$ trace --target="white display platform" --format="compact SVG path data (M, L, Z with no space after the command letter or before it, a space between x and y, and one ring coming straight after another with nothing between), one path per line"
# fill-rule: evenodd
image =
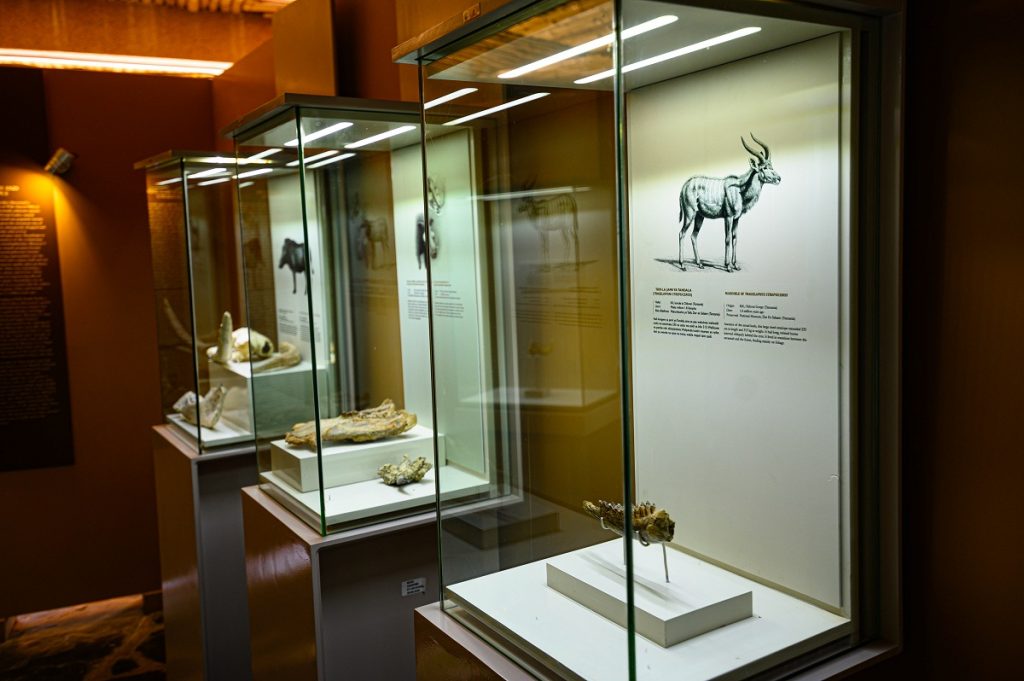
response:
M235 425L228 420L222 417L214 428L197 427L187 421L179 414L169 414L166 418L167 422L174 427L175 432L190 443L199 445L199 439L204 447L213 447L249 441L253 439L252 433L246 429Z
M436 469L431 469L421 481L398 487L386 485L378 478L326 489L324 501L326 523L330 525L349 522L432 504L435 497L435 479ZM490 481L454 466L445 466L442 478L442 499L452 498L484 492L490 488ZM320 516L320 495L318 491L300 492L273 471L261 473L261 481L273 483L278 491L298 503L296 509L302 512L314 522L318 524Z
M429 462L434 460L433 431L419 424L401 435L376 441L359 443L341 443L324 447L321 454L325 488L377 479L377 470L385 463L399 464L403 455L408 455L411 460L423 455ZM315 491L320 487L316 451L304 446L292 446L283 439L271 442L271 468L279 479L286 481L301 492ZM444 455L444 437L438 436L439 457L442 465L446 462Z
M634 574L634 607L636 631L664 648L752 616L752 593L749 589L701 569L699 564L688 561L673 561L670 567L670 583L664 583L663 566L659 560L662 570L654 576L638 569ZM606 618L626 627L626 576L621 542L611 542L551 559L546 563L547 585ZM634 550L646 559L652 550L660 555L662 551L659 546L643 547L637 544Z
M850 633L849 620L676 550L669 548L670 574L723 580L753 594L753 616L665 648L640 637L636 639L637 666L643 678L695 681L742 674L752 674ZM445 596L534 655L557 668L564 676L592 681L619 681L627 675L627 634L625 628L597 614L546 585L548 558L447 587ZM635 571L649 583L663 578L661 547L642 547L634 544ZM607 542L610 551L621 552L621 539ZM572 553L592 552L596 547L588 547Z

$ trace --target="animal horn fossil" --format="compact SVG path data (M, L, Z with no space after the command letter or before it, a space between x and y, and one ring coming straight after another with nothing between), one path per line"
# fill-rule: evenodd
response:
M743 136L741 136L741 142L743 146L749 153L757 158L762 161L766 161L767 157L765 153L760 151L756 151L747 144ZM753 135L750 136L753 138ZM765 145L761 145L762 147Z
M752 132L750 134L751 139L764 149L764 158L766 161L770 159L770 151L769 147L755 137Z

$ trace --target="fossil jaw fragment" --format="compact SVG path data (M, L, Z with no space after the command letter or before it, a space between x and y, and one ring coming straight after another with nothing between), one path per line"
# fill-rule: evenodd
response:
M396 408L391 399L385 399L379 406L363 410L343 413L339 417L320 420L321 442L339 442L343 441L366 442L399 435L416 425L416 415ZM285 438L286 442L291 445L304 445L312 448L316 448L316 421L295 424Z
M421 481L433 466L422 455L411 461L407 455L403 455L402 461L397 465L390 463L382 465L378 470L378 475L385 484L392 486L400 486Z
M205 428L214 428L220 419L227 391L223 386L218 386L209 390L206 395L197 399L196 394L192 391L187 392L175 402L172 408L178 413L189 423L195 425L200 425Z
M675 523L664 509L658 509L654 503L644 502L633 506L632 528L641 544L646 546L652 543L664 543L673 541ZM622 504L599 500L596 504L589 501L583 501L584 512L601 522L602 527L622 535L624 531L624 508Z
M235 362L255 361L271 357L274 352L274 344L270 339L257 331L246 327L242 327L232 332L232 349L231 360Z

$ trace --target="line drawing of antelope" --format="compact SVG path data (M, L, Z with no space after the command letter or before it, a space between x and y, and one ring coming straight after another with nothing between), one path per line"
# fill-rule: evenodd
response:
M279 269L288 266L292 273L293 283L293 294L297 292L296 285L296 275L305 273L306 267L306 252L305 243L297 242L289 238L286 238L283 245L280 259L279 260Z
M565 250L565 262L579 263L578 216L577 202L571 192L565 192L539 198L530 193L535 182L531 181L524 190L525 196L520 199L518 211L526 214L539 236L545 265L550 266L550 234L556 233L560 234Z
M350 224L356 226L356 235L357 257L370 269L378 269L383 263L378 260L378 244L380 247L381 260L385 259L390 250L390 235L386 218L381 217L371 218L365 215L361 205L359 193L355 192L349 217Z
M749 161L751 168L742 175L732 175L722 178L693 176L683 184L679 197L679 222L681 226L678 239L678 264L681 269L686 270L683 262L684 238L692 226L691 244L694 254L694 261L698 268L703 269L704 265L698 254L697 239L704 219L724 219L725 251L724 263L726 271L731 272L738 270L736 248L738 223L742 215L754 207L765 184L779 185L782 177L773 169L769 147L750 133L751 139L763 149L758 151L751 148L741 135L741 142L746 151L753 156Z
M438 225L435 216L440 217L446 198L445 185L443 181L438 181L428 176L428 202L429 222L425 222L422 213L417 214L416 233L416 249L418 268L422 269L428 252L430 259L437 259L440 245Z

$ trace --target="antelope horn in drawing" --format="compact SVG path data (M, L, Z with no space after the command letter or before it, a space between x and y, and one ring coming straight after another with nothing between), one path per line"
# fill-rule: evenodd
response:
M758 151L755 150L748 145L743 137L741 135L741 142L743 146L749 153L757 158L762 161L766 161L767 158L764 152Z
M770 151L767 145L766 145L755 137L751 131L750 136L754 142L761 146L764 150L764 158L766 161L770 159Z

